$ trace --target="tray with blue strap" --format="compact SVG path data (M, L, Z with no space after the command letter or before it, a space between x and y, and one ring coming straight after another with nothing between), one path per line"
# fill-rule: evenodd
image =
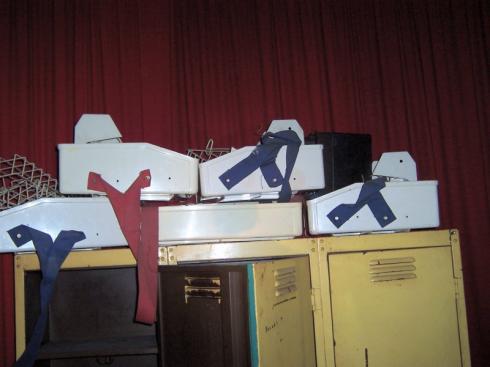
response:
M41 198L0 212L0 252L22 252L35 251L34 243L29 242L20 247L15 244L8 232L12 228L23 225L39 229L54 238L58 235L60 229L68 228L77 230L85 233L85 238L75 244L74 249L81 249L120 246L126 246L127 242L120 228L115 214L109 201L106 197L86 197L72 198L58 197L56 198Z
M103 193L87 189L86 183L89 172L99 172L107 182L120 191L129 186L134 178L141 170L150 169L152 173L152 184L141 191L141 200L170 201L174 195L185 196L195 195L198 190L198 160L183 154L151 144L142 142L132 143L121 143L121 135L110 115L98 114L84 114L76 124L74 144L58 144L59 158L59 185L61 193L66 194L86 195Z
M379 161L373 162L373 175L372 179L362 183L355 183L314 199L307 201L308 225L310 234L339 234L394 231L401 231L422 228L434 228L439 226L438 182L434 180L418 181L415 162L408 152L388 152L383 154Z
M297 120L273 120L270 125L268 130L262 135L261 140L256 146L248 146L234 150L217 158L199 164L200 186L202 199L219 197L224 201L275 200L286 203L294 192L314 190L323 188L325 184L323 169L322 145L318 144L305 145L303 130Z

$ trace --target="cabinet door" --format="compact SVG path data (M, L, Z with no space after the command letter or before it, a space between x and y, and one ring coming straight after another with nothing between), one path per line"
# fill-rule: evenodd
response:
M251 337L252 366L276 367L311 367L315 366L314 328L312 308L309 263L307 258L295 258L249 264L248 270L249 278L250 331Z
M433 367L437 366L454 367L462 365L460 350L455 292L453 276L452 255L450 247L434 247L404 250L374 251L336 254L328 255L329 266L336 367L374 366L379 367Z
M247 299L247 274L245 265L227 265L209 264L207 265L194 265L160 268L160 318L161 366L168 367L208 366L217 367L242 367L249 366L249 357Z

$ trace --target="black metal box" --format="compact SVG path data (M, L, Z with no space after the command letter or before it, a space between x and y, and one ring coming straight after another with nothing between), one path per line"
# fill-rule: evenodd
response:
M307 136L305 139L306 144L323 144L324 171L325 179L325 188L309 194L308 199L320 196L357 182L362 182L369 179L371 174L371 136L367 134L339 133L330 132L316 132Z

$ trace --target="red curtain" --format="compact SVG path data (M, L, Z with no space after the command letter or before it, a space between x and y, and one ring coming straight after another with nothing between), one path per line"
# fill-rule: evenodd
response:
M239 146L253 144L272 118L297 118L306 132L319 131L361 132L373 135L373 157L390 150L410 150L418 165L419 179L439 179L441 228L460 228L473 366L490 366L490 306L489 284L490 190L489 120L490 114L490 3L486 1L439 0L301 1L232 0L118 1L114 0L56 1L0 1L0 156L6 158L18 152L54 174L57 168L56 143L71 142L74 123L83 112L111 113L126 141L145 141L183 152L189 147L204 147L208 138L213 138L216 146ZM0 365L10 365L13 359L12 257L3 255L0 262L1 290Z

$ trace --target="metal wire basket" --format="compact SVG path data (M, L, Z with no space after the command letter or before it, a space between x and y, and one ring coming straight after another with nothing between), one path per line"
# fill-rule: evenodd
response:
M58 184L57 180L28 160L25 157L15 154L13 158L9 159L0 158L0 211L44 197L57 197L62 196L57 189Z
M187 155L194 158L198 159L199 163L205 162L212 159L219 157L230 152L232 148L214 148L214 143L213 139L209 139L206 145L205 149L187 149Z

